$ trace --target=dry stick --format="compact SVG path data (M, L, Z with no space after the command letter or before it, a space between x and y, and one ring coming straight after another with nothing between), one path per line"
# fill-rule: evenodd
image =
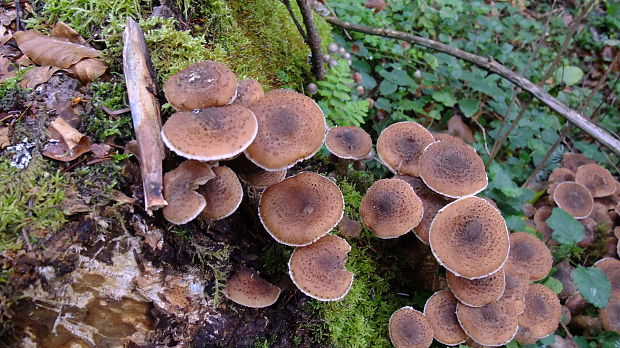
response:
M317 80L322 80L325 75L325 70L322 59L321 41L315 24L313 20L313 15L312 10L307 0L297 0L303 19L307 34L307 44L310 48L312 55L311 59L313 72Z
M483 69L496 74L505 78L522 89L529 92L542 102L586 132L591 136L616 153L620 155L620 141L609 134L600 127L593 123L577 112L571 109L542 89L524 77L500 64L491 58L482 57L430 39L389 29L373 28L357 25L342 21L332 17L326 17L327 21L333 25L346 29L363 33L402 40L414 44L433 49L464 60L476 65Z
M16 16L16 30L18 31L22 30L26 30L26 27L24 21L23 23L24 12L23 14L23 9L21 4L21 0L15 0Z
M302 37L304 42L308 44L308 38L305 32L294 13L290 4L290 0L281 0L287 9L297 29Z
M139 25L132 19L128 17L123 35L123 67L126 81L128 96L139 155L139 159L144 193L145 208L148 214L167 205L162 193L163 186L162 179L162 161L165 156L165 148L161 139L161 127L160 106L156 97L156 88L143 32Z

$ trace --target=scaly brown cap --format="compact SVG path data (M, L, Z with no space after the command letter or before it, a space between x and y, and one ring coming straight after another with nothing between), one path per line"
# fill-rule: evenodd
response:
M594 163L588 164L579 167L576 172L575 181L587 187L590 191L593 197L603 197L611 195L616 191L617 183L611 173L606 169Z
M427 319L424 314L408 306L399 309L392 314L389 321L389 335L392 343L398 348L429 348L433 340L433 329L430 323Z
M195 191L200 185L204 184L216 176L209 166L198 161L186 160L180 164L177 168L165 174L163 180L163 194L168 203L163 209L163 216L170 222L176 224L184 224L192 220L197 217L207 204L204 197Z
M594 202L590 192L584 185L574 182L561 182L556 188L553 195L553 199L558 206L559 207L567 212L577 219L582 219L588 217L591 213L593 208Z
M465 333L477 343L486 346L500 346L510 342L517 333L518 325L517 317L514 313L513 309L513 305L511 301L501 299L482 307L470 307L460 302L457 306L456 314L459 322Z
M377 152L380 159L386 166L391 171L396 174L405 175L419 176L419 159L425 147L434 141L432 134L418 123L405 121L392 124L383 130L379 136L377 142Z
M232 158L245 150L252 142L256 136L258 129L257 121L254 115L250 110L238 105L227 105L229 106L207 108L199 110L176 113L169 118L164 125L161 133L164 142L169 148L182 157L203 161L214 161Z
M420 198L416 195L411 186L402 180L396 179L382 179L375 182L367 191L360 203L360 214L363 224L371 230L378 237L383 239L396 238L408 232L420 223L423 215L423 207Z
M344 210L344 201L340 189L329 179L311 172L303 172L292 177L287 178L279 183L270 186L264 191L260 200L258 211L262 224L275 240L283 244L293 246L304 246L314 242L334 228L342 218Z
M458 322L456 315L456 309L458 301L449 290L442 290L434 293L426 302L424 309L424 315L431 325L433 329L434 337L437 341L445 345L453 346L462 343L466 341L468 337L462 329Z
M472 280L460 277L448 271L446 275L448 286L456 298L461 302L471 307L481 307L496 301L503 295L506 286L504 270L501 270L489 276L482 278Z
M258 121L259 131L253 143L247 149L245 153L250 160L263 169L273 171L288 169L298 162L311 157L319 150L324 141L326 124L322 111L314 101L302 94L288 90L276 90L269 93L259 100L251 104L250 108L254 113Z
M601 259L594 264L594 266L601 270L606 275L610 282L612 287L612 292L620 293L620 260L609 257Z
M599 311L599 318L602 326L605 330L614 332L620 335L620 293L617 292L612 294L606 307Z
M542 235L543 241L547 241L551 238L553 230L547 225L546 220L551 216L552 212L552 208L549 206L540 206L536 211L534 215L534 220L536 231Z
M580 166L592 163L596 163L596 162L587 158L581 154L575 153L565 153L562 155L563 161L563 167L568 169L575 173Z
M497 209L485 200L477 197L464 197L449 204L440 210L431 224L429 236L431 250L439 263L456 275L470 279L482 278L499 271L507 259L510 245L507 227L505 221Z
M282 290L274 285L259 277L259 273L246 267L240 267L227 282L223 292L226 297L236 303L247 307L256 308L263 308L274 304L277 300Z
M348 238L357 238L361 234L362 228L361 224L357 221L352 219L345 215L341 220L338 225L338 229L340 234Z
M329 129L326 136L325 145L330 152L339 158L359 160L366 158L372 151L372 140L369 134L361 128L352 126L337 126Z
M437 141L427 146L424 150L419 160L420 172L420 176L429 188L445 196L453 198L458 198L479 193L487 187L488 181L483 161L473 147L462 142L446 141Z
M525 310L519 317L519 325L523 327L527 327L531 333L531 337L541 338L545 337L554 332L558 327L561 316L561 305L559 300L555 293L545 286L541 284L530 284L525 294Z
M326 235L314 243L308 246L296 248L291 257L289 263L289 274L294 284L305 294L313 298L323 301L334 301L342 299L347 294L351 287L353 280L354 274L344 268L347 259L347 255L351 248L349 244L341 237L330 235Z
M235 74L225 65L221 63L213 61L202 61L189 66L177 73L169 77L163 88L166 98L177 110L186 111L214 106L221 106L227 104L234 98L237 87L237 79Z
M536 281L545 278L551 269L553 264L553 259L550 251L546 245L539 239L535 236L524 232L515 232L510 235L510 248L509 257L505 267L510 268L514 267L519 272L526 273L531 281Z
M525 307L524 297L530 282L527 274L520 273L513 269L504 269L505 279L505 289L501 299L499 299L508 301L513 304L514 314L520 314L524 311Z
M225 166L212 167L215 177L199 188L198 192L203 195L207 203L201 215L214 220L219 220L228 217L237 210L243 198L243 189L235 173L229 168Z
M575 173L570 170L569 169L560 167L561 168L555 168L550 175L548 179L549 182L558 183L560 183L566 181L575 181Z
M432 133L432 134L436 141L445 141L443 140L450 141L462 142L464 141L460 138L459 137L444 133Z
M239 156L228 162L229 167L235 171L238 177L249 185L256 188L265 188L282 181L286 176L288 170L276 171L267 171L259 167L244 156Z
M258 81L254 80L245 79L238 81L237 89L237 94L236 98L232 104L238 104L245 107L249 107L253 103L258 100L264 97L265 94L261 85Z

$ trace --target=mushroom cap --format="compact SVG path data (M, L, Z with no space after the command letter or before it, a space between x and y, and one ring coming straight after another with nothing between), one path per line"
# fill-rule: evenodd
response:
M424 308L424 314L426 318L430 323L432 327L435 339L439 342L445 345L456 345L465 342L468 337L462 329L458 322L456 315L456 309L458 301L449 290L442 290L434 293L426 302Z
M485 169L484 163L473 147L462 142L446 141L437 141L427 146L424 150L419 160L420 176L429 188L447 197L456 198L477 194L486 188L488 184L488 180Z
M568 169L575 173L580 166L592 163L596 163L596 162L587 158L581 154L575 153L565 153L562 155L563 161L563 167Z
M516 341L524 345L535 344L539 339L540 338L533 337L528 327L519 327L519 328L515 337L514 338Z
M530 330L532 337L541 338L545 337L554 332L558 327L561 316L561 305L559 299L552 290L541 284L530 284L525 294L525 310L519 317L519 325L527 328Z
M438 211L450 202L450 200L440 195L429 189L419 177L408 176L404 175L402 176L398 175L393 177L396 179L400 179L406 181L413 189L417 196L421 199L423 207L423 216L420 222L413 230L415 234L423 243L428 244L429 242L429 230L432 222Z
M227 282L223 292L227 298L236 303L247 307L256 308L263 308L274 304L277 300L281 292L280 288L259 277L259 273L246 267L240 267L235 272L231 278Z
M591 214L594 204L594 202L590 192L584 185L574 182L561 182L556 188L553 195L553 198L558 207L564 210L577 219L582 219L587 217Z
M333 154L339 158L359 160L363 159L369 155L372 151L372 140L369 134L360 127L350 126L337 126L329 129L326 136L325 143L326 148Z
M433 328L423 313L416 310L411 307L407 306L394 311L389 320L389 335L392 343L398 348L429 348L433 340Z
M609 280L611 284L612 288L612 292L616 292L620 295L620 260L609 257L601 259L594 264L594 266L601 270L605 274Z
M448 286L456 298L461 302L471 307L481 307L496 301L504 294L506 284L504 271L503 269L491 275L483 278L472 280L458 276L448 271L446 275Z
M198 161L190 160L186 160L180 164L177 168L165 174L163 178L163 194L168 203L163 209L163 214L166 220L175 224L184 224L192 220L197 217L206 205L206 201L203 196L195 191L200 185L204 184L216 176L209 166Z
M234 97L237 87L237 77L227 66L221 63L213 61L203 61L191 65L169 77L165 83L163 88L166 98L177 110L186 111L214 106L219 106L226 105Z
M482 307L470 307L462 303L458 303L456 313L459 322L465 333L477 343L486 346L499 346L504 345L512 340L517 333L518 323L517 316L513 314L513 302L501 299Z
M513 268L504 268L505 280L505 289L501 299L500 300L508 301L512 304L515 314L519 314L524 311L525 307L524 297L530 282L527 274L518 272Z
M510 243L506 223L499 211L488 202L481 198L472 196L462 198L450 203L440 210L431 224L429 235L431 251L441 265L456 275L470 279L482 278L499 271L506 261L508 257Z
M456 136L445 133L432 133L432 134L436 141L451 141L462 142L464 141L460 138Z
M588 164L578 167L575 177L575 181L587 187L590 191L593 197L603 197L611 195L616 191L616 181L609 171L595 163Z
M361 224L357 221L352 219L345 215L341 220L338 225L338 229L341 235L348 238L357 238L361 234L362 228Z
M265 188L282 181L286 176L288 170L274 171L267 171L259 167L249 160L244 156L239 156L228 163L229 167L235 171L238 177L249 185L256 188Z
M415 122L406 121L395 123L389 126L382 131L377 140L377 153L382 163L391 171L395 174L419 176L419 159L425 147L429 144L435 141L431 133L426 128Z
M351 248L349 244L343 238L332 235L327 235L310 245L296 248L292 255L288 264L289 268L289 274L293 282L304 294L318 300L325 301L334 301L342 299L347 294L351 287L353 280L354 274L344 268L347 259L347 255Z
M254 113L258 121L259 131L254 141L245 152L246 156L257 165L265 170L276 171L288 169L298 162L311 157L319 150L325 139L326 122L322 112L318 105L311 99L302 94L293 91L280 89L272 91L259 100L251 104L250 108Z
M568 169L567 168L559 167L560 168L555 168L550 175L548 179L549 182L558 183L566 181L575 181L575 173Z
M246 79L238 81L237 87L237 95L233 103L234 104L238 104L245 107L249 107L252 103L264 97L264 92L262 87L260 83L255 80Z
M542 238L545 242L551 239L553 230L547 225L546 220L551 216L552 212L552 207L544 205L546 206L538 207L534 215L534 220L536 231L542 235Z
M258 211L262 224L274 239L283 244L291 246L303 246L313 243L333 229L342 218L344 210L344 200L340 189L330 180L320 175L310 172L303 172L286 179L265 189L260 199Z
M396 179L380 179L373 184L367 191L360 203L360 214L363 224L372 231L378 237L383 239L396 238L408 232L420 223L423 215L423 209L422 202L408 183L402 180Z
M620 293L613 293L606 307L599 311L599 318L602 326L605 330L614 332L620 334Z
M245 150L255 138L258 130L258 124L254 115L250 110L239 105L229 105L220 107L214 107L198 110L175 113L167 120L162 129L162 138L167 147L179 155L189 159L204 161L214 161L232 158Z
M202 211L202 215L214 220L219 220L228 217L237 210L243 198L243 189L236 174L229 168L225 166L212 167L213 172L215 173L215 177L199 188L198 192L203 195L207 202L206 206Z
M535 281L545 278L551 269L553 264L553 259L550 251L546 245L539 239L535 236L531 234L523 232L515 232L510 235L510 250L508 260L505 266L507 268L514 267L520 272L527 273L530 280Z

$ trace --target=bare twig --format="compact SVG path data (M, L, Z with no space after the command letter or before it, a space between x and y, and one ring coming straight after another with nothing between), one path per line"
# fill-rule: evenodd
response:
M436 41L426 38L393 30L378 28L373 28L357 25L342 21L332 17L327 17L327 21L336 26L363 33L397 39L432 49L462 59L478 66L483 69L501 76L505 78L522 89L529 92L542 102L586 132L595 139L599 141L616 153L620 155L620 141L609 134L600 127L590 121L582 115L568 107L539 87L521 75L507 68L503 65L490 58L482 57Z
M307 44L310 48L312 55L311 59L313 72L317 80L322 80L325 75L325 69L322 58L321 40L314 22L312 10L307 0L296 0L301 12L307 35Z
M281 0L287 9L294 23L303 39L303 40L306 44L308 42L308 38L303 28L299 22L291 7L290 0Z
M139 154L139 159L144 192L145 208L148 213L161 208L167 204L163 196L162 161L165 156L165 149L160 135L161 129L160 107L156 97L156 88L150 64L150 58L147 50L143 31L133 19L129 18L126 23L123 39L124 44L123 51L123 66L126 82L129 101Z
M22 30L26 30L26 27L24 22L23 21L24 14L22 5L21 4L21 0L15 0L16 16L16 30L18 31Z

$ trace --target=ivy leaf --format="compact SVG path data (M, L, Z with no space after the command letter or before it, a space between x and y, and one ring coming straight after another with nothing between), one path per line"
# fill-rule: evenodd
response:
M568 86L571 86L576 84L580 81L584 74L582 70L578 67L574 66L567 66L565 67L561 67L557 69L554 73L554 80L558 82L562 82Z
M550 217L546 221L547 225L553 230L552 234L552 238L559 242L561 244L576 244L584 238L584 227L572 216L565 211L559 208L554 208Z
M557 279L552 277L548 277L542 284L552 290L556 295L560 293L563 289L563 286L561 282Z
M441 103L449 107L453 107L457 102L457 101L452 92L449 88L445 87L442 90L436 91L432 94L432 98L436 101Z
M396 91L398 86L395 84L391 82L386 79L381 82L380 87L380 93L383 95L388 95L392 94Z
M459 102L459 106L464 115L468 118L472 117L479 109L479 105L478 100L474 99L461 99Z
M604 308L607 306L611 292L611 283L604 273L599 269L595 267L579 267L572 271L572 279L579 292L585 300L598 308Z

